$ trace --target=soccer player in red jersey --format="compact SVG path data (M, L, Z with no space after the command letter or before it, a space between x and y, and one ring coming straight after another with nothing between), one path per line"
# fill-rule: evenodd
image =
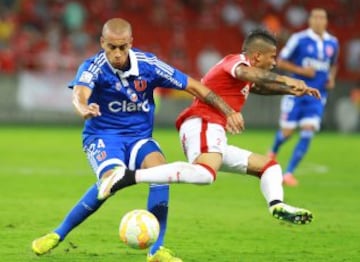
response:
M121 169L114 176L104 179L100 186L98 198L104 198L124 187L138 183L184 183L209 184L214 181L218 170L234 173L254 175L260 179L261 190L269 206L269 211L275 218L296 224L306 224L312 221L312 213L308 210L287 205L283 202L284 196L282 184L282 171L280 165L274 160L264 155L257 154L241 148L227 144L226 130L229 130L226 123L226 119L222 113L196 98L191 105L180 114L176 122L184 152L190 163L177 162L150 168L133 171ZM276 66L276 39L268 32L262 29L251 32L244 41L241 54L229 54L213 67L209 71L204 77L202 82L231 106L235 111L240 112L250 92L263 95L282 94L291 94L296 96L309 95L320 98L320 93L316 89L308 87L303 81L280 75L269 71Z

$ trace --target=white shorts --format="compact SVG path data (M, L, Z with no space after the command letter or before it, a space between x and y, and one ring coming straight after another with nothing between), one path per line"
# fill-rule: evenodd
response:
M248 159L252 152L233 146L227 144L227 139L225 130L221 125L207 122L200 118L191 118L184 121L179 130L179 135L184 153L190 163L193 163L201 153L219 153L223 155L223 164L220 171L239 173L245 174L248 166Z

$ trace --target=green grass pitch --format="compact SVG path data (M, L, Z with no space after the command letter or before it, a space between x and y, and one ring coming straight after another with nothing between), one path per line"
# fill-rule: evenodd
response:
M291 204L304 207L313 211L315 219L311 225L295 226L281 223L271 217L259 189L258 179L246 176L220 173L212 186L172 185L166 246L174 250L186 262L204 262L313 261L360 261L360 134L344 135L336 133L322 132L315 137L309 153L303 161L297 172L301 185L296 188L285 188L285 200ZM1 191L0 240L0 261L19 261L145 261L146 252L129 249L119 240L117 230L122 215L133 208L145 208L148 185L139 185L123 190L107 201L102 208L76 229L51 253L40 257L33 254L30 247L32 240L55 228L71 208L95 180L81 147L81 128L47 127L0 127L0 187ZM230 137L229 142L258 153L265 153L272 142L273 131L246 130L244 134ZM184 160L175 130L158 129L155 134L169 161ZM279 156L279 161L283 168L295 142L294 137L282 150Z

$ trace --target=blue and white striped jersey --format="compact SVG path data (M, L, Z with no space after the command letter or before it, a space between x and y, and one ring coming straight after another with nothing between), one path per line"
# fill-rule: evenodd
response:
M291 62L299 66L306 67L313 67L316 71L316 76L313 78L309 78L295 74L291 75L296 78L303 80L307 85L318 89L323 97L326 98L327 94L326 88L326 84L328 80L331 66L336 64L339 51L339 44L336 37L326 32L322 40L313 30L309 28L294 34L290 37L286 44L280 53L280 58Z
M84 61L80 66L74 80L69 84L69 88L73 88L76 85L86 86L92 89L92 93L89 99L89 103L97 103L100 107L101 116L88 119L85 122L83 133L84 140L90 135L94 135L98 134L105 135L107 134L136 137L151 137L153 129L155 108L153 92L156 87L172 88L182 90L187 87L188 76L160 60L154 55L150 53L146 53L136 49L129 50L130 64L130 70L123 71L113 68L106 58L104 51L101 51L94 56Z

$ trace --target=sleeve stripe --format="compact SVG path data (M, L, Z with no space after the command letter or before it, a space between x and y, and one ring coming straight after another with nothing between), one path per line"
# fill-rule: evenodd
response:
M280 57L284 59L288 59L294 51L297 46L299 42L301 37L304 36L304 33L297 33L290 37L287 43L284 47L280 52Z
M105 56L103 53L97 57L96 58L94 61L94 63L91 63L87 71L88 71L94 74L95 75L99 73L97 72L99 72L102 65L106 62Z
M147 57L143 54L142 53L136 52L136 56L139 61L142 61L150 64L155 66L164 71L168 74L172 75L174 73L174 69L172 67L165 63L159 60L155 57Z

